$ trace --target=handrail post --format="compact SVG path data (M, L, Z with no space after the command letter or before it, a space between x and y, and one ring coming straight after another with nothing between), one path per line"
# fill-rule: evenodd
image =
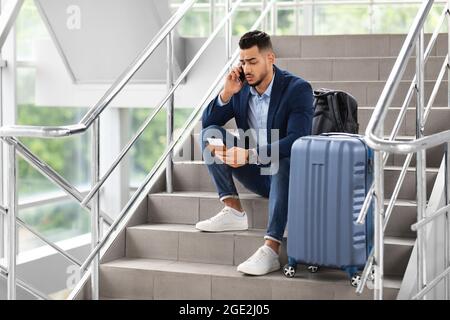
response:
M417 96L416 101L416 139L423 137L424 95L424 32L422 27L419 33L416 45L416 72L417 76L416 89ZM426 150L421 150L416 153L416 164L417 208L417 221L420 221L425 218L426 204ZM417 254L418 272L417 276L418 282L418 291L421 291L426 285L426 260L425 235L426 228L420 228L417 232L417 240L418 246Z
M210 28L210 32L211 34L214 30L215 24L215 0L209 0L210 8L209 12Z
M261 24L262 31L267 31L267 17L266 17L264 18L263 19L263 20ZM262 13L267 6L267 0L263 0L262 2L261 13Z
M14 145L8 145L7 149L8 151L8 168L7 172L8 177L7 182L8 212L8 226L7 241L8 245L7 252L8 269L7 292L7 296L8 300L16 300L16 285L17 281L16 276L16 266L17 244L17 234L16 219L18 207L17 186L17 166L16 151Z
M445 206L448 206L450 203L450 185L449 187L450 179L450 159L449 155L450 143L445 144L445 153L444 157L445 161L445 180L444 184L445 188ZM449 217L449 210L445 214L444 238L444 265L446 270L450 266L449 255L449 234L450 230ZM449 290L450 286L449 282L450 278L448 275L444 281L445 291L445 300L449 300Z
M277 9L276 3L275 2L272 6L271 11L271 35L276 35L277 25L278 24Z
M374 153L375 191L375 202L376 210L374 216L374 270L375 274L374 285L374 300L382 300L383 298L384 265L384 202L384 175L383 152L379 150ZM383 135L383 128L381 128L379 134Z
M227 62L231 57L232 53L231 41L232 37L232 21L231 16L230 18L227 22L225 29L225 39L226 45L225 43L226 51L226 58ZM229 13L231 9L231 4L232 0L225 0L225 14Z
M445 145L446 146L445 153L445 201L445 205L450 205L450 185L449 187L450 179L450 142ZM444 238L444 246L445 254L444 252L445 266L446 268L450 267L450 229L450 225L449 212L447 211L445 215ZM448 88L447 87L448 106L450 109L450 72L449 68L450 58L450 42L448 42L447 52L449 59L447 66ZM448 0L446 8L447 8L447 40L450 40L450 0ZM445 282L445 300L449 300L450 290L450 277L447 275Z
M369 9L369 19L370 23L369 28L369 33L372 34L373 34L374 24L374 1L372 0L370 0Z
M93 122L92 133L92 181L93 186L99 181L100 171L100 119L98 118ZM91 213L91 248L95 249L99 242L99 224L100 194L96 193L92 200ZM97 254L93 260L91 270L91 290L92 300L99 300L99 254Z
M173 86L174 55L173 40L174 34L172 30L167 37L167 66L168 64L167 73L167 90L169 93ZM174 94L172 94L169 99L166 106L167 118L166 134L167 146L171 144L173 140L174 114ZM173 193L173 152L170 152L167 158L166 177L166 189L167 193Z

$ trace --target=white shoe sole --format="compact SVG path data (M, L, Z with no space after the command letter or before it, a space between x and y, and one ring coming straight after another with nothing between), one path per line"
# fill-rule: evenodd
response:
M271 267L268 271L255 269L251 268L247 268L244 266L240 265L237 267L237 271L238 271L245 274L259 276L265 275L276 271L281 269L281 265L279 264Z
M202 226L196 225L195 228L201 231L210 232L216 232L235 231L244 231L248 230L248 226L237 227L235 226L224 227L220 229L215 228L211 228L207 226Z

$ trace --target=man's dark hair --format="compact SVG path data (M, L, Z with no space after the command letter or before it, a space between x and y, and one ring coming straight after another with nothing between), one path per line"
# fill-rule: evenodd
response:
M266 50L273 50L272 43L270 37L267 33L258 30L254 30L246 33L242 36L239 42L239 46L241 50L249 49L250 48L256 45L258 47L259 51Z

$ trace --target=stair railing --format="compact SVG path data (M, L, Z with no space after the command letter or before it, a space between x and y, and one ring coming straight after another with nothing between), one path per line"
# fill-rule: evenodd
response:
M406 158L402 166L402 169L391 196L386 209L383 230L386 230L388 224L406 175L408 169L412 160L414 153L409 153ZM396 121L388 139L392 141L397 138L399 130L403 122L415 91L416 89L416 74L412 80ZM440 86L448 66L448 55L443 62L425 110L423 122L425 125L432 108ZM436 43L437 38L446 18L450 15L446 6L439 19L436 27L430 39L424 54L424 63L426 63ZM374 187L375 183L373 183L370 188L364 202L359 216L356 222L363 224L365 220L368 210L372 202L374 193ZM362 280L356 291L359 295L362 293L368 278L372 275L373 249L369 256L368 262L362 274ZM386 165L391 154L389 153L383 153L383 164Z
M448 216L449 203L447 198L446 206L428 217L424 217L427 203L426 180L426 150L442 144L446 145L446 159L448 159L448 146L450 142L450 130L444 131L424 137L424 131L425 123L436 97L446 71L449 67L447 54L432 92L426 108L425 107L424 66L446 17L449 15L450 1L448 1L439 21L438 26L432 36L427 48L424 53L424 24L435 1L423 1L417 15L401 49L392 71L382 92L366 130L366 142L375 150L374 169L374 184L367 196L361 210L358 222L362 224L374 197L375 201L374 222L374 247L365 267L357 292L361 293L367 280L374 270L374 299L379 300L383 299L384 232L396 201L414 152L416 156L417 212L417 224L411 227L417 231L418 255L418 268L417 273L418 287L416 299L425 297L426 293L442 280L447 277L445 284L446 296L448 299L450 266L448 255L449 244L448 235L450 228ZM426 277L426 262L425 255L426 251L425 236L423 227L445 212L446 219L445 242L445 271L429 282ZM396 123L388 140L384 139L384 120L390 107L415 46L416 52L416 73ZM391 153L402 154L408 154L386 211L384 209L384 168L388 158ZM395 140L414 92L416 97L416 138L409 141Z
M80 267L80 271L91 277L91 293L93 299L99 299L99 272L100 252L110 240L113 234L117 233L118 226L132 214L132 208L161 169L167 169L168 191L171 191L171 172L172 156L175 149L186 140L198 121L211 96L218 93L219 85L223 78L237 59L240 50L231 53L231 20L243 0L226 0L227 13L202 46L189 64L173 84L172 72L174 65L173 39L175 26L188 12L196 0L186 0L172 16L142 52L114 83L96 105L89 110L78 124L50 127L16 125L0 127L0 139L7 144L8 168L7 184L8 204L0 206L0 216L6 216L8 221L7 268L0 265L0 276L7 277L8 299L16 299L16 284L39 299L49 299L45 295L16 278L16 224L23 226L70 261ZM51 181L91 212L91 225L92 251L83 263L73 257L18 219L17 186L17 155L19 155ZM152 113L144 122L107 171L103 177L99 177L99 118L102 113L148 59L162 42L167 39L168 77L168 92ZM99 192L101 187L158 113L167 103L168 145L165 151L114 221L104 213L100 212ZM22 137L57 138L81 134L91 127L92 125L92 188L86 197L53 169L34 154L16 138ZM173 99L174 93L224 26L226 27L227 62L183 127L179 136L173 140ZM257 28L273 8L276 0L270 0L251 29ZM101 240L99 235L100 215L111 225ZM10 20L14 20L23 1L17 1L17 7L11 11ZM7 33L12 23L7 23L4 29L0 30L0 35Z

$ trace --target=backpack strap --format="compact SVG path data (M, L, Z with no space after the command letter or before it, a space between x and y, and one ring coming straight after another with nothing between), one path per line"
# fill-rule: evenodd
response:
M343 132L345 131L344 128L338 107L337 98L337 93L332 94L334 95L329 95L327 96L329 105L332 110L335 122L337 125L339 131Z

